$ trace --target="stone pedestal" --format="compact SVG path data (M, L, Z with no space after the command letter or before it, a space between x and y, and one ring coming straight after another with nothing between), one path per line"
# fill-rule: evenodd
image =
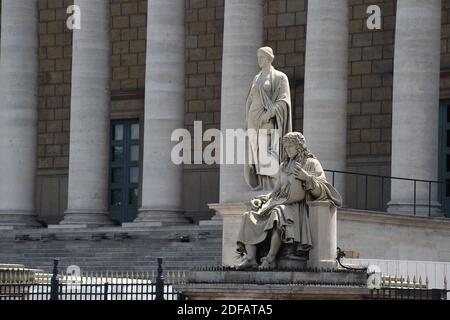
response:
M364 299L370 297L370 292L367 286L367 273L363 271L344 271L302 272L280 271L275 272L265 271L237 271L218 269L210 271L191 271L186 283L175 285L176 290L180 291L191 300L216 300L259 299L282 300L317 299Z
M247 204L242 202L243 203L217 204L209 204L210 208L215 210L218 214L222 216L223 221L222 248L222 265L227 266L233 266L241 262L236 252L236 242L243 213L249 209L250 203Z
M311 268L317 268L332 269L336 268L337 232L337 209L331 206L329 201L316 201L312 202L308 202L310 223L313 240L313 247L309 254L309 260L307 266ZM223 222L222 257L222 266L233 266L239 263L240 260L236 252L236 242L243 213L250 209L250 203L242 203L224 204L211 204L208 206L222 216ZM279 260L279 268L294 268L299 269L305 267L305 259L292 259L287 256Z
M308 202L309 210L309 217L313 243L313 247L309 253L309 257L308 266L312 268L336 268L337 236L337 208L333 206L327 201L314 201L312 202Z

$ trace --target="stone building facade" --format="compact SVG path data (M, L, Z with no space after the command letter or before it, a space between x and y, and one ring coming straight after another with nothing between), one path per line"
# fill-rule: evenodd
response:
M246 90L257 70L256 49L264 45L271 46L275 54L274 66L289 76L295 130L304 132L311 149L330 170L434 181L447 179L448 156L447 103L450 99L450 0L325 0L312 3L305 0L24 0L2 0L1 21L0 194L0 228L58 225L91 227L135 222L143 226L204 221L215 215L208 203L232 203L242 201L247 189L239 167L199 164L174 165L167 161L174 143L170 141L171 130L185 126L194 136L194 121L202 121L203 130L241 127ZM391 212L413 215L413 182L383 180L380 193L380 178L367 182L368 177L337 174L336 180L343 190L347 207L358 209L361 202L380 203ZM448 215L440 207L450 194L445 185L432 184L430 198L428 184L417 182L415 198L417 215L427 215L430 203L432 216ZM81 29L72 31L66 26L67 8L74 4L81 6ZM371 4L381 8L381 30L368 30L366 22L370 15L366 11ZM368 185L369 199L361 191Z

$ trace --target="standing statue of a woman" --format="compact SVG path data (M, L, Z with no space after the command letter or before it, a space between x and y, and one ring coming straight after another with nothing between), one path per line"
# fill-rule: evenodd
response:
M244 173L247 184L255 190L272 190L275 184L278 166L281 162L283 152L280 142L281 138L287 133L292 131L291 101L289 83L288 77L283 73L275 69L272 65L274 57L273 50L269 47L262 47L257 50L258 63L261 70L255 77L252 83L246 102L246 129L248 133L246 143L246 163Z

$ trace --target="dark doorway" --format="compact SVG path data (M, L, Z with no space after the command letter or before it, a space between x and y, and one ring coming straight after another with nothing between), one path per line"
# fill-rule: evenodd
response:
M443 206L444 214L448 217L450 217L450 101L445 101L441 103L440 111L439 150L439 180L445 182L445 184L439 184L439 200Z
M139 184L140 170L139 166L140 148L140 127L139 122L136 118L135 120L114 120L111 124L111 133L110 137L111 141L110 157L109 200L111 218L119 222L131 222L136 218L139 204Z

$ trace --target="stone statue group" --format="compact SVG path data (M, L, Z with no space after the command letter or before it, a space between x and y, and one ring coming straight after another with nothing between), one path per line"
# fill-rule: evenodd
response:
M314 247L309 220L308 201L329 201L331 206L341 207L342 200L340 195L333 186L328 183L323 169L319 161L308 149L303 135L299 132L292 132L292 118L289 83L288 76L272 67L274 56L271 47L262 47L257 50L258 63L261 70L254 78L246 102L246 129L254 129L259 133L247 139L246 143L247 159L244 172L246 182L254 190L266 191L266 193L251 199L251 208L243 214L237 241L237 250L242 260L235 268L239 270L257 269L272 270L280 267L284 258L307 260L309 251ZM275 157L279 164L278 171L275 175L268 170L260 160L264 157ZM261 141L265 141L269 148L260 148ZM274 129L278 134L274 135Z

